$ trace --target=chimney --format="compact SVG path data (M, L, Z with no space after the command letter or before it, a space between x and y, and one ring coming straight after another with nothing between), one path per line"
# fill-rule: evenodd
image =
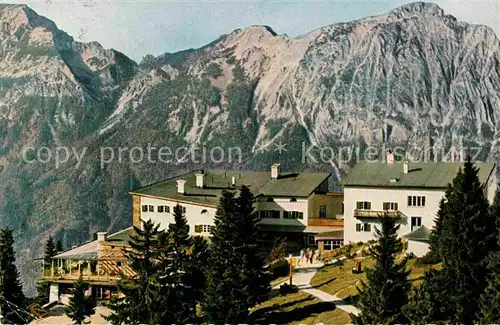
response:
M104 232L98 232L97 235L97 241L100 242L105 241L106 239L106 234L108 233Z
M232 178L232 183L231 181L232 186L235 186L236 178L234 175Z
M280 164L278 163L276 163L271 166L271 178L274 179L278 179L280 175L279 170Z
M198 173L196 173L196 186L199 188L205 188L205 178L206 174L203 173L203 170L202 170Z
M392 150L388 150L387 154L386 155L386 160L387 164L394 164L394 152L393 154Z
M184 196L185 192L185 185L186 181L184 180L179 180L175 181L177 182L177 191L179 194L183 194Z
M403 172L404 174L408 174L409 170L409 163L406 159L403 163Z

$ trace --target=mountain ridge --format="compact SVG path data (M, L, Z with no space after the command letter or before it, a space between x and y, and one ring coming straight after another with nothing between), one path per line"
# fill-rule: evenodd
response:
M88 240L96 231L113 231L129 225L131 209L128 192L133 188L200 167L267 170L272 162L280 162L285 170L314 170L332 172L332 187L356 159L339 159L338 151L390 147L444 149L475 146L482 148L480 159L497 160L496 148L500 133L500 42L491 28L459 22L435 4L413 3L396 8L385 14L325 26L296 37L281 36L268 26L256 25L234 30L201 47L157 56L146 56L139 64L115 49L105 49L97 42L78 42L26 6L0 6L0 135L4 141L0 143L0 226L11 226L15 231L19 265L26 290L32 294L38 273L32 258L43 253L43 244L51 233L68 248ZM22 160L23 149L47 147L53 151L64 145L82 155L81 161L73 156L59 166L53 161L28 163ZM129 155L132 148L145 148L149 146L186 149L170 163L158 163L158 153L153 153L154 163ZM226 153L232 148L240 148L240 159L229 160L227 154L219 163L196 148L219 148ZM103 163L102 148L107 148L105 158L115 158ZM128 150L119 160L119 148ZM312 146L310 155L303 153Z

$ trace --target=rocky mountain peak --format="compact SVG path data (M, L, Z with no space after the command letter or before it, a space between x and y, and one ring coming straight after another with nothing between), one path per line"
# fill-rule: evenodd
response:
M418 1L419 2L414 2L401 6L390 11L390 14L403 15L407 15L411 16L417 14L424 16L443 16L444 14L443 9L434 3Z

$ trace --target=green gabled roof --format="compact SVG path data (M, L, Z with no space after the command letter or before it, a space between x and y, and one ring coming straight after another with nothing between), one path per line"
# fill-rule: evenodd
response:
M361 161L354 166L348 173L341 183L344 186L377 187L422 188L446 188L456 175L459 170L464 165L461 163L443 162L433 163L415 163L409 162L409 173L403 174L403 162L395 162L391 165L384 162L377 162ZM495 167L495 163L476 163L475 166L479 168L478 177L483 184L487 182Z
M428 242L430 240L430 236L431 232L428 228L423 225L418 228L412 232L409 233L403 236L405 238L409 240L420 241Z
M219 198L223 190L233 191L239 188L243 185L247 186L255 196L294 197L307 197L331 175L328 173L316 173L312 172L292 173L281 173L279 179L271 179L271 172L237 171L204 170L206 187L204 189L196 187L196 175L200 171L195 171L181 175L150 185L131 191L131 194L150 196L197 203L216 206ZM181 179L185 181L185 194L181 194L177 192L177 185L176 181ZM235 187L231 186L232 177L235 177Z
M128 243L130 241L131 237L135 232L134 228L133 227L129 227L129 228L124 229L110 235L106 237L106 241L113 241L126 242Z

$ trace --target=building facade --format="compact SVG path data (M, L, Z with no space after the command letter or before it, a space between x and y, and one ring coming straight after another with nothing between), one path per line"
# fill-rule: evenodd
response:
M101 232L97 234L97 239L56 255L52 259L51 265L44 265L44 267L42 279L50 283L49 303L54 302L67 303L74 284L81 275L83 280L89 284L89 293L97 299L106 301L118 294L117 285L121 272L128 276L135 275L133 271L128 265L127 259L124 255L124 249L128 248L128 242L133 231L131 227L107 236L105 232Z
M279 164L274 164L269 172L253 172L202 170L184 174L161 182L137 189L131 192L133 205L133 225L140 226L142 221L151 220L159 224L163 229L167 229L169 224L174 222L173 209L178 203L182 208L188 221L190 235L211 236L210 231L213 226L218 202L223 190L237 192L243 186L247 186L255 196L255 211L260 218L259 227L267 236L270 242L276 237L284 236L290 239L289 248L296 251L304 246L316 246L315 235L332 230L343 230L343 194L328 192L328 183L329 173L281 173Z
M428 241L428 235L433 227L440 201L444 197L446 188L456 175L462 164L445 162L435 163L421 163L395 162L390 153L385 162L361 162L354 166L343 181L345 210L344 217L344 243L365 242L375 239L375 229L380 226L379 216L386 215L395 218L399 226L398 235L408 240L409 251L418 256L422 256L426 254L429 248ZM481 163L476 165L479 169L479 177L484 187L486 197L492 203L497 187L495 174L496 170L494 163Z

